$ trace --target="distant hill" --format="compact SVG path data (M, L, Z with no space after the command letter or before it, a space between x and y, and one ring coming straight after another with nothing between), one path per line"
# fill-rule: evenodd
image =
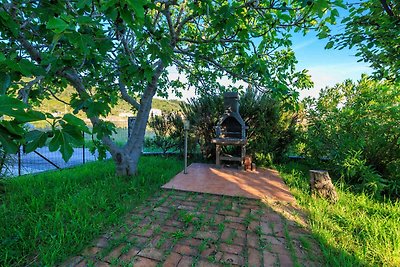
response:
M179 111L181 110L180 105L183 101L177 100L167 100L155 98L153 99L152 108L163 110L161 111L166 112L168 112L167 113L175 111Z
M44 101L43 102L40 107L41 111L52 113L56 113L61 114L69 113L73 111L68 105L62 103L56 99L52 98ZM166 100L157 98L153 98L152 108L161 110L163 113L167 113L180 110L180 103L183 101L175 100ZM128 113L132 113L131 106L127 103L121 99L117 105L112 108L111 116L119 116L119 114ZM67 88L63 93L57 96L62 100L68 102L73 92L73 88ZM84 115L81 116L84 117Z

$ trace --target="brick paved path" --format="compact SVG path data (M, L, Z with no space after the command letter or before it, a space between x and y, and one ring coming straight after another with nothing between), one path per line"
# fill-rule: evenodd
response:
M131 212L123 226L103 235L79 255L64 263L63 266L191 266L321 266L320 258L317 247L309 234L294 222L285 218L272 210L269 206L257 200L169 190L165 190Z

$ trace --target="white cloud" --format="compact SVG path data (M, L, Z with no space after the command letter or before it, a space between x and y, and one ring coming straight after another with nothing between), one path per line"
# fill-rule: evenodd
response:
M304 48L308 47L318 41L318 39L316 38L311 38L307 40L296 45L292 47L292 51L293 50L296 52Z

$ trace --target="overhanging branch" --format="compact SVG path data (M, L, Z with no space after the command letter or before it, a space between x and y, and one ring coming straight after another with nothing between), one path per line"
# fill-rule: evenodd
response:
M119 90L123 99L128 103L134 107L138 110L140 109L140 104L133 98L128 94L125 84L122 81L120 76L119 79L118 83L119 87Z

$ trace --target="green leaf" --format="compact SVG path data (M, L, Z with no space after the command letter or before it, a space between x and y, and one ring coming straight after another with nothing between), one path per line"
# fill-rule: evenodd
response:
M322 31L318 34L318 38L322 39L328 37L329 35L326 31Z
M56 130L54 131L54 135L53 137L49 143L48 147L50 152L53 152L58 150L61 145L62 141L62 135L60 130Z
M77 6L79 9L83 8L87 6L91 6L90 5L92 1L90 0L79 0L77 4Z
M42 112L30 110L26 111L28 107L28 105L17 99L16 98L5 95L0 95L0 116L5 115L6 115L16 119L15 120L21 123L44 120L46 119L46 117Z
M19 124L14 121L2 121L1 124L11 135L22 137L23 136L25 132L23 128L22 128L20 124Z
M11 83L11 79L10 75L6 73L0 72L0 95L4 95L9 87L10 87Z
M60 146L60 151L65 162L67 162L72 156L74 151L72 146L71 145L69 141L66 137L68 137L64 134L61 136L63 137L62 141L63 141Z
M77 33L72 33L70 39L71 43L77 48L81 50L84 54L87 54L89 52L89 48L90 48L89 44L91 41L90 37L83 34Z
M25 150L28 154L29 153L35 150L39 147L43 147L45 144L47 140L48 136L46 132L41 131L37 130L33 130L33 131L28 132L25 137L25 139L27 142L27 144L25 146Z
M331 15L335 17L339 17L339 13L337 9L333 9L332 11L331 9Z
M10 154L14 154L18 151L18 147L16 143L10 137L9 133L2 127L0 127L0 144L3 148L6 153Z
M65 125L64 127L63 125L62 132L63 134L68 143L69 144L77 146L82 146L84 142L84 139L81 131L77 128L71 125Z
M61 33L65 31L69 26L70 25L63 20L59 18L51 18L48 22L46 26L46 28L51 30L55 32L56 33Z
M75 143L75 141L73 137L67 132L60 130L55 130L54 132L54 136L49 143L49 150L53 152L59 150L60 150L63 159L67 162L71 157L73 153L73 148L70 143Z
M81 16L77 18L77 23L82 24L90 25L95 23L94 22L91 17L85 16Z
M12 18L8 13L4 11L0 11L0 24L4 24L11 32L14 37L17 37L19 32L20 27Z
M9 67L13 70L17 72L20 72L23 76L27 77L31 77L32 75L36 75L36 76L44 74L44 70L33 63L29 60L25 59L21 59L20 61L9 61L8 66Z
M144 5L148 4L146 0L127 0L127 4L132 8L136 16L137 20L141 23L145 22L144 21Z
M11 114L17 110L23 110L28 107L26 104L16 98L5 95L1 95L0 98L0 116L3 115L14 116Z
M42 112L31 110L21 113L19 112L14 113L18 116L15 116L15 119L19 122L23 123L37 121L45 120L46 118L46 117Z
M333 47L334 43L333 41L330 41L326 44L325 49L329 49Z
M63 116L63 120L64 120L68 123L78 128L78 129L87 133L90 133L90 131L85 122L81 119L77 117L72 114L66 114Z

